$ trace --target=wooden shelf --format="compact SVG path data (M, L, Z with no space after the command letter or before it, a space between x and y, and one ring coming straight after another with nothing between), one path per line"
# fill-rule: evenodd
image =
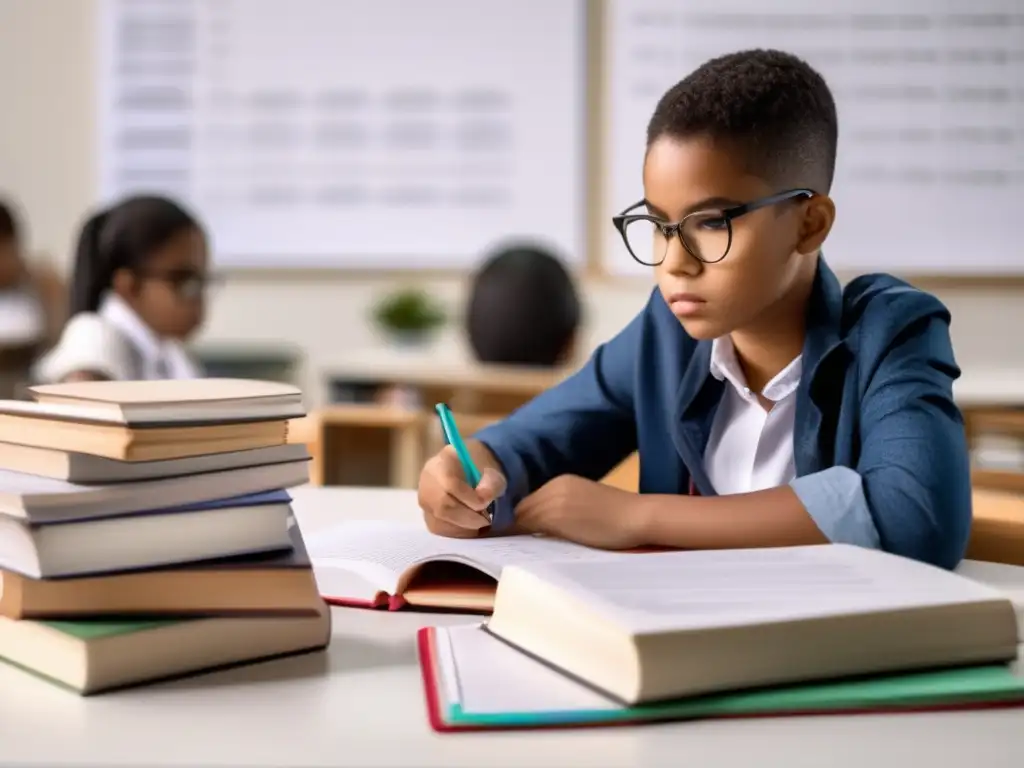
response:
M1024 438L1024 410L1000 408L973 408L965 410L965 417L967 421L969 432L975 437L982 434L1016 435Z
M984 470L973 470L972 475L972 486L977 489L1001 491L1024 494L1024 474L1010 471Z

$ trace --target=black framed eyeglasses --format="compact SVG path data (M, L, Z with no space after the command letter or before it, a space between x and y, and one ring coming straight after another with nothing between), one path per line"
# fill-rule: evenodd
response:
M747 203L724 208L701 210L690 213L677 223L671 223L650 214L631 212L646 205L646 200L639 201L611 219L620 234L632 258L644 266L658 266L665 260L672 237L676 235L688 253L705 264L713 264L722 261L730 250L733 238L732 221L756 210L799 198L808 198L816 194L812 189L799 188L776 193Z

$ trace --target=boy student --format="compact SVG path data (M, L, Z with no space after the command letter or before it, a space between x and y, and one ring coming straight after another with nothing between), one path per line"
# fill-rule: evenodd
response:
M46 382L107 379L122 380L196 378L202 374L186 352L183 343L201 326L205 308L205 290L209 282L207 244L203 228L195 217L172 200L157 196L131 196L87 219L79 236L70 294L71 317L57 345L36 365L36 378Z
M971 519L970 467L961 415L953 402L952 383L959 375L949 336L950 315L940 301L888 275L865 275L842 287L819 253L837 213L829 194L835 161L838 115L825 81L803 61L779 51L751 50L709 61L664 94L649 122L643 174L643 200L613 219L634 259L653 266L658 285L642 312L616 337L600 347L580 371L469 443L484 476L476 489L467 486L455 455L446 448L426 463L418 494L429 530L449 536L476 536L490 529L483 511L493 502L493 528L541 532L598 547L622 549L646 545L686 548L743 548L840 542L878 548L952 569L963 556ZM640 449L640 495L624 492L596 482L634 449Z

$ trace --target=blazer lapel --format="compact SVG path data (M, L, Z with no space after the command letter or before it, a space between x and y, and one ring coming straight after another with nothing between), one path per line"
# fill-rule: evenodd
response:
M829 376L842 376L833 369L834 352L843 346L842 336L843 290L837 278L825 262L823 257L819 257L818 268L807 312L806 336L802 355L804 370L797 392L794 438L794 460L798 476L810 475L824 468L826 459L822 443L824 429L823 406L830 412L834 410L833 404L826 402L833 387L828 386Z
M672 431L673 442L690 476L694 489L702 496L717 495L704 469L704 455L714 418L724 387L723 383L710 375L711 342L703 341L698 343L684 373L678 392L677 405L673 420L675 427ZM680 488L681 493L690 489Z

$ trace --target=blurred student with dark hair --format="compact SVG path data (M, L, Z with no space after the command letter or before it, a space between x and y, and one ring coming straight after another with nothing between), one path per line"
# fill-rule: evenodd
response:
M43 265L30 265L26 257L24 228L16 205L8 200L0 199L0 399L17 397L18 388L30 379L32 362L38 353L57 336L64 317L59 275L53 269Z
M8 348L15 345L25 347L44 342L47 329L45 313L25 258L22 225L13 203L0 199L0 344Z
M581 317L580 301L572 276L557 256L544 248L528 244L518 244L501 248L490 255L473 279L466 315L467 328L471 349L481 362L494 364L551 367L564 363L571 355Z
M70 291L70 319L57 345L40 362L35 373L41 381L173 379L200 377L201 372L182 345L201 327L205 311L205 293L209 281L207 242L201 222L174 201L160 196L133 196L93 215L85 222L80 233Z
M14 207L13 203L0 198L0 290L4 291L18 287L24 282L26 275L26 268L23 256L22 227Z

